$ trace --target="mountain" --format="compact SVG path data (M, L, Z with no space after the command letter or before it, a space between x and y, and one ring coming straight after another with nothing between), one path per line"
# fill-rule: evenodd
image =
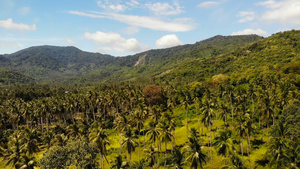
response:
M112 56L95 53L84 52L74 47L66 47L44 46L40 46L36 47L31 47L17 52L9 55L5 55L0 58L0 63L2 68L13 69L20 71L27 75L32 77L37 80L42 82L66 80L80 75L105 65L116 59Z
M228 36L217 36L192 44L185 45L164 49L151 50L133 55L122 57L115 57L98 53L85 52L73 47L38 46L25 49L12 54L0 56L0 68L16 70L34 79L38 82L59 83L69 83L74 82L78 83L95 82L114 82L140 80L148 80L152 78L171 81L183 80L187 82L194 81L200 81L219 73L224 73L231 74L239 70L247 71L256 66L255 64L270 63L268 59L251 60L251 58L259 58L262 50L269 49L269 45L275 46L265 53L275 53L279 55L284 51L289 52L293 52L297 46L291 46L285 43L295 37L293 45L298 44L299 40L298 35L300 31L290 31L276 34L266 39L256 35ZM291 58L297 58L297 52ZM276 60L275 56L269 57Z

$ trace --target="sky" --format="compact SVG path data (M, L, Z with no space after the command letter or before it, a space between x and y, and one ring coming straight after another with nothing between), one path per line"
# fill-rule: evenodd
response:
M212 1L198 0L86 0L0 0L0 54L8 54L33 46L47 45L64 46L74 46L84 51L121 56L131 55L148 50L166 48L186 44L193 44L199 41L218 35L234 35L255 34L266 37L278 32L293 29L300 30L300 0L216 0Z

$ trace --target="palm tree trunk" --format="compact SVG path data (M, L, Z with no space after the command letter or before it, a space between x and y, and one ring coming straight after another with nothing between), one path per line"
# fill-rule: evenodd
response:
M49 122L47 114L46 117L46 129L48 135L49 129Z
M129 157L129 165L130 169L131 169L131 153L130 152L128 153Z
M211 159L211 169L213 169L213 158L212 145L212 132L211 134L212 130L212 126L210 123L210 145Z
M138 135L139 142L139 146L138 155L138 159L140 162L140 126L139 129L139 137Z
M249 169L251 169L251 165L250 156L250 147L249 149L250 145L250 140L248 132L247 134L247 150L249 162Z
M157 168L159 168L160 163L160 159L159 154L160 150L159 141L157 141L157 145L158 149L157 154L157 161L158 159L157 164Z
M94 106L90 106L92 107L93 118L94 122L96 121L95 114Z
M254 101L253 96L251 96L252 104L252 118L253 120L254 112L255 112Z
M188 122L188 113L187 115L188 110L187 107L185 112L186 116L186 126L187 138L189 133Z
M234 116L233 113L234 115L233 110L232 98L230 96L230 103L231 107L232 121L233 124L234 120Z
M42 114L40 118L41 122L41 124L42 134L44 132L43 125L43 118Z
M244 155L243 150L243 137L241 140L241 149L242 157Z
M165 160L164 169L166 167L167 159L167 142L165 140Z
M119 145L120 143L119 151L119 155L123 154L122 153L122 147L121 143L122 145L121 137L121 133L118 129L119 139Z

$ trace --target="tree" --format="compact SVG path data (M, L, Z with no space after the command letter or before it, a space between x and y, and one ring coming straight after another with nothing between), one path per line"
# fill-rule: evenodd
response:
M35 157L32 157L31 155L31 157L24 155L23 154L20 160L16 165L16 168L21 169L35 169L33 168L38 165L37 164Z
M189 154L186 160L190 162L190 167L196 169L197 169L199 165L202 169L203 167L203 163L206 163L206 159L207 157L202 151L200 143L199 143L197 138L191 137L189 137L189 141L187 146L185 147L185 151Z
M287 144L286 140L279 138L272 138L270 141L269 148L268 146L267 156L268 156L270 160L269 162L269 166L270 168L274 166L275 168L279 168L285 166L287 166L289 159L288 159L289 157L286 150L288 145Z
M122 146L126 146L128 154L129 163L130 169L131 167L131 154L134 150L135 152L135 147L136 143L133 139L135 138L135 136L130 126L128 127L127 128L125 132L125 139L123 141Z
M172 153L171 158L171 162L174 169L183 169L184 163L184 155L181 151L179 147L175 147L174 151Z
M219 155L221 155L225 157L229 157L228 156L233 154L235 149L234 146L234 140L232 138L232 132L229 130L225 130L227 131L221 131L218 136L214 138L213 147L214 145L217 149L218 156Z
M188 114L189 108L190 96L188 92L186 92L182 91L183 95L181 102L181 103L184 107L185 111L186 124L186 128L187 138L189 134L188 119Z
M123 161L123 159L121 155L117 155L114 160L115 161L111 162L111 167L109 168L114 169L120 169L128 167L128 163Z
M109 143L108 138L106 134L104 129L102 129L100 125L98 123L94 123L94 125L91 132L89 136L90 140L96 144L100 154L100 164L102 169L104 169L104 161L103 157L105 158L108 164L108 162L106 158L106 156L107 151L106 147Z
M24 134L23 140L24 144L24 149L29 156L31 156L31 155L40 151L39 146L38 146L40 141L39 134L36 129L32 129L26 128L23 130Z
M164 121L161 121L160 126L161 130L160 137L161 142L165 143L165 165L166 167L167 157L167 143L172 141L173 136L170 130L169 129L169 125L165 122L167 121L162 120Z
M149 107L153 107L151 106L156 105L163 104L163 93L162 88L156 85L150 85L146 86L143 90L143 93L146 99L149 106Z
M21 155L23 152L23 147L22 136L20 132L17 131L11 135L8 143L8 148L5 153L4 158L5 159L7 160L6 166L7 166L11 165L16 167L16 165L19 161L20 162Z
M150 147L149 149L144 149L144 150L146 154L146 161L148 161L148 166L152 169L153 169L153 167L155 164L155 154L157 153L157 149L151 146Z
M209 128L210 134L210 148L211 164L212 169L213 167L213 160L212 143L212 129L213 121L212 123L213 113L212 109L211 98L210 92L209 90L205 93L205 97L203 97L202 102L203 102L203 106L201 110L202 110L202 124L203 122L205 127Z
M149 128L147 133L145 134L151 137L149 137L149 142L150 140L155 148L155 143L157 142L158 151L156 152L157 154L158 166L159 164L159 157L160 143L159 136L160 138L161 129L156 122L152 120L152 121L149 122Z

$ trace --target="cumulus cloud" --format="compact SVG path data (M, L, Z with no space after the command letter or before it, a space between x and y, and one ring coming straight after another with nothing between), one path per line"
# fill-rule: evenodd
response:
M182 8L177 1L174 1L174 4L172 5L166 2L149 3L148 2L145 6L157 15L177 15L181 13L182 13Z
M248 22L254 20L255 16L255 12L251 11L240 11L239 13L239 17L240 17L242 18L238 21L241 23Z
M156 47L159 48L167 48L175 46L182 45L182 43L179 39L175 34L170 34L172 35L166 35L162 37L156 41Z
M94 14L77 11L69 11L70 14L72 14L89 17L96 18L103 18L103 17L125 23L132 26L146 28L154 30L164 31L175 32L186 32L194 29L195 28L194 23L193 23L191 18L177 18L173 20L169 21L163 21L155 17L141 16L133 15L129 15L114 13L109 13L91 12Z
M127 52L137 52L141 51L141 46L137 39L133 38L127 39L121 36L120 34L112 32L107 33L98 31L96 33L92 33L86 32L83 37L89 40L92 40L98 44L98 45L102 45L104 46L103 49L110 50L110 51Z
M203 2L198 5L198 7L204 8L208 8L213 7L220 4L220 2L214 1L205 1L207 2Z
M272 22L278 22L282 24L295 26L296 25L300 25L300 1L298 0L282 0L280 1L269 0L261 2L260 2L257 4L265 7L269 9L259 18L262 20Z
M234 32L230 35L249 35L254 34L262 36L268 36L269 34L265 31L261 29L243 29L245 30Z
M14 23L12 19L10 18L6 20L0 20L0 27L7 29L18 30L22 31L25 30L31 31L36 30L36 26L35 24L31 25L28 25L20 23Z

